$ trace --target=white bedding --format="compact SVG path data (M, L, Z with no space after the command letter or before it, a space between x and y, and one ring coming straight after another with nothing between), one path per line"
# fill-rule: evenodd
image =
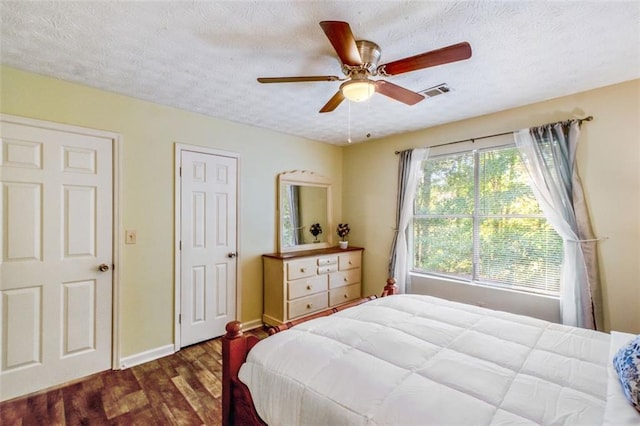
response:
M610 335L603 333L564 326L535 319L419 295L396 295L375 300L330 316L310 321L270 337L254 347L238 376L250 389L258 413L269 425L326 425L349 424L393 425L428 424L603 424L607 392Z

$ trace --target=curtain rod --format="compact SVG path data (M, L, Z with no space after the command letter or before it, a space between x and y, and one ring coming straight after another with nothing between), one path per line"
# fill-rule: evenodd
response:
M509 132L505 132L489 135L482 136L473 138L469 138L450 142L429 146L429 148L437 147L455 144L469 141L474 142L478 140L496 137L500 136L507 135L514 133L514 131ZM592 121L594 116L589 116L582 119L578 119L580 125L584 121ZM396 156L402 151L395 151Z

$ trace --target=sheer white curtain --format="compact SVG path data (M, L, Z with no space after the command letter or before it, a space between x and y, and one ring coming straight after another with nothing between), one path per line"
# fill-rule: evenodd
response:
M561 315L563 324L595 329L594 305L590 286L589 273L582 247L581 232L574 208L573 195L576 191L573 185L578 185L581 194L581 187L575 166L575 156L579 132L579 121L575 120L565 123L557 123L530 129L524 129L514 133L515 142L531 178L532 189L546 218L563 240L564 256L561 279L560 293Z
M428 158L429 152L429 148L418 148L400 152L400 158L398 178L398 188L395 235L393 240L389 265L389 277L395 278L398 289L400 293L407 293L410 287L410 281L408 272L409 264L409 251L407 233L413 216L414 208L415 193L418 181L421 175L421 167L422 161Z
M292 226L293 230L292 237L292 244L295 245L302 244L303 240L302 227L300 226L299 209L299 191L300 187L296 185L287 185L289 194L289 205L290 219Z

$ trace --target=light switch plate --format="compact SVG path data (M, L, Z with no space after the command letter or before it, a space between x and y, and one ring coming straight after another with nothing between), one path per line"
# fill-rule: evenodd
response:
M125 233L125 244L136 244L137 235L135 230L126 230Z

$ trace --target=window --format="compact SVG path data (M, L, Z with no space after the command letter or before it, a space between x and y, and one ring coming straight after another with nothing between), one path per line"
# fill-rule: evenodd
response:
M528 177L516 147L512 146L479 150L433 157L423 161L423 174L418 183L414 207L412 271L454 278L476 283L551 295L558 295L563 252L561 239L544 217L528 183Z

